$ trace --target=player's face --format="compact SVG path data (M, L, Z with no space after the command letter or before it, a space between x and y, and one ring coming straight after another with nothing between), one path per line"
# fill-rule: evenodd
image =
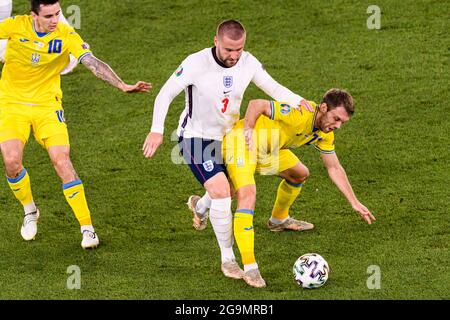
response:
M227 67L231 67L235 65L239 60L242 54L246 39L245 33L242 38L238 40L233 40L229 38L225 35L221 36L216 36L214 40L216 48L216 52L218 57Z
M322 114L321 120L319 125L319 129L324 133L328 133L335 130L340 128L342 124L348 121L350 117L344 107L340 106L329 111L327 111L327 105L323 102L320 107L320 111Z
M39 14L32 12L32 16L35 22L36 31L41 32L51 32L55 31L58 23L61 10L60 3L56 3L52 5L41 5L40 8Z

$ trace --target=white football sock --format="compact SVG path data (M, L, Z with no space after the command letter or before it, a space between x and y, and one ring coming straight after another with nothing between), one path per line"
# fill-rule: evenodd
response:
M271 222L275 224L281 224L285 222L289 217L288 215L288 217L282 220L272 217L270 219Z
M231 199L229 196L228 198L218 199L211 199L210 218L211 224L213 227L221 252L221 259L222 263L236 259L233 250L233 237L232 222L231 203Z
M244 272L246 272L254 269L258 269L258 265L255 261L255 263L244 265Z
M207 192L206 192L204 196L197 202L196 207L196 211L201 214L203 214L210 209L211 205L211 200L212 200Z
M24 213L27 214L32 213L37 211L37 209L34 201L32 201L32 202L28 204L23 206L24 208Z
M80 227L81 231L81 233L82 233L87 230L88 231L89 231L94 233L95 231L93 226L91 225L85 225Z

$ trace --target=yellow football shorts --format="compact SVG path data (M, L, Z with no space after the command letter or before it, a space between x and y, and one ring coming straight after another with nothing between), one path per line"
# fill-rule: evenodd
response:
M297 165L300 161L296 155L289 149L279 149L266 154L260 151L256 152L256 146L250 151L245 143L245 138L242 130L234 129L223 139L223 154L228 176L236 192L240 188L249 185L255 185L254 175L256 171L262 175L276 175L284 171Z
M12 140L19 139L26 145L32 129L36 140L40 144L47 149L52 146L69 146L69 137L64 117L64 112L62 107L59 103L52 106L31 106L19 104L10 104L0 105L0 143Z

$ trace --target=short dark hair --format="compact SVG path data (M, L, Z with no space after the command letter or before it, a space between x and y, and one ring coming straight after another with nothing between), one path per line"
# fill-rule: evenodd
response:
M246 31L242 24L239 21L230 19L231 20L226 20L221 23L220 24L217 29L217 36L223 37L221 36L225 35L232 40L238 40L242 38L246 33Z
M41 5L51 5L55 4L59 2L59 0L32 0L30 1L31 5L31 11L37 14L39 14Z
M346 91L341 89L333 88L326 92L322 99L322 103L326 103L327 107L328 107L327 111L334 109L338 107L343 106L348 114L349 116L353 115L354 111L354 104L352 96Z

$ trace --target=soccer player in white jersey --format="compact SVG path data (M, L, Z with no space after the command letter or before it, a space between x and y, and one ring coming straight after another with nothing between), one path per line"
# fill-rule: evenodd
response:
M0 22L7 18L11 17L12 11L12 0L0 0ZM7 42L8 40L1 39L0 42L0 63L4 63L4 59L5 55Z
M221 252L221 269L225 276L237 279L245 278L247 270L243 271L236 262L233 247L231 200L231 190L226 176L221 153L221 142L224 135L231 130L240 117L240 106L246 89L251 81L274 99L288 102L294 106L302 106L313 111L306 100L277 83L266 71L260 62L252 55L244 50L246 32L241 23L235 20L226 20L219 25L214 40L215 47L204 49L188 56L161 89L155 100L151 130L143 145L144 157L151 158L163 141L164 123L169 106L175 97L184 90L186 95L186 106L180 117L177 133L182 155L197 179L207 191L203 197L191 196L187 204L194 214L194 228L201 231L206 225L208 208L210 218Z
M12 0L0 0L0 21L4 20L6 18L10 17L12 12Z
M0 0L0 22L7 18L11 17L12 11L12 0ZM61 72L61 76L71 72L78 65L78 61L73 55L69 55L70 61L66 68ZM0 62L4 64L5 53L8 40L0 39ZM62 11L59 16L59 21L64 23L69 24L65 18Z

